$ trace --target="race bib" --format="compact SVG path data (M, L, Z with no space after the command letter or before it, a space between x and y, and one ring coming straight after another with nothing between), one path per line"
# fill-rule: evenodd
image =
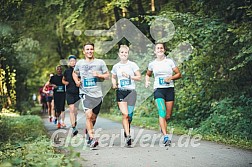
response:
M56 92L65 92L64 86L57 86Z
M49 90L49 91L48 95L51 96L53 96L53 90Z
M84 88L88 88L97 86L97 78L84 78L83 82L83 86Z
M122 87L126 86L131 85L131 80L129 79L123 79L119 81L121 82L120 83L121 87Z
M159 81L159 85L164 85L162 86L169 85L169 83L164 81L165 79L166 78L161 78L160 76Z

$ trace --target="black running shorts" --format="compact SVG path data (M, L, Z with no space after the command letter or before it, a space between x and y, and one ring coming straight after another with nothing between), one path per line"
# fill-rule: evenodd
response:
M116 92L116 96L117 102L127 102L129 106L135 106L137 95L135 90L129 90L117 89Z
M75 104L75 106L78 106L78 104L77 104L79 100L80 99L79 94L70 93L66 93L66 100L68 105Z
M172 101L174 101L175 97L175 94L174 87L170 87L168 88L159 88L155 89L154 94L154 99L161 98L165 100L165 102Z

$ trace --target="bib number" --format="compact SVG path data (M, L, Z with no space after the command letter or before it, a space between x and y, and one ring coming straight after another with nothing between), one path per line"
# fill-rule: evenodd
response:
M64 87L65 86L57 86L57 88L56 92L65 92Z
M48 95L51 96L53 96L53 90L49 90L49 91Z
M124 80L120 80L120 84L122 88L123 87L126 86L131 85L131 80L129 79L122 79Z
M85 78L83 82L83 87L86 88L93 87L97 86L97 78Z
M159 78L159 84L162 85L169 85L169 83L164 81L166 79L164 78Z

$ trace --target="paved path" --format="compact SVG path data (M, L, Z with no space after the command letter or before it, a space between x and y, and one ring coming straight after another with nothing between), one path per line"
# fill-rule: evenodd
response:
M130 148L125 146L121 124L99 117L95 126L96 131L99 138L100 145L96 148L92 150L88 147L83 139L83 130L85 127L85 118L84 114L80 112L78 116L78 123L79 135L73 138L65 136L68 134L69 127L56 131L56 125L49 123L47 118L44 116L44 124L50 135L57 136L52 139L58 138L61 142L57 142L58 146L62 145L67 146L73 146L75 150L81 153L81 157L85 159L81 162L83 166L112 167L157 167L161 166L174 167L239 167L252 167L252 151L244 150L210 142L199 140L199 137L195 136L187 137L189 136L178 136L172 135L172 145L169 147L164 147L161 143L160 132L151 130L141 129L137 127L132 127L131 134L134 139L133 146ZM66 124L70 126L69 113L66 111Z

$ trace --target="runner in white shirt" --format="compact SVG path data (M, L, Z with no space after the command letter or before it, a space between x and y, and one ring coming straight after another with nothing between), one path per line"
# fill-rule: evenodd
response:
M132 122L133 112L136 101L136 97L137 95L135 89L135 81L140 81L141 79L141 73L139 72L139 68L136 63L133 62L128 60L129 52L129 47L126 45L121 45L119 51L118 55L120 59L120 62L119 62L113 66L111 73L112 73L112 88L117 89L116 92L116 97L120 110L122 113L122 122L124 130L124 134L126 138L126 142L128 146L130 146L132 141L131 139L130 132L130 123Z
M154 52L156 56L156 58L153 62L149 63L147 73L146 71L145 81L146 81L145 85L147 88L150 84L150 77L154 74L155 81L154 82L154 97L156 105L158 110L159 116L159 124L161 128L161 130L164 136L164 140L163 143L168 146L171 141L170 141L168 136L167 133L167 122L170 118L171 116L174 103L174 95L175 97L174 88L174 80L181 78L181 74L178 68L175 63L172 59L166 57L165 52L165 45L162 43L156 43L155 46Z

